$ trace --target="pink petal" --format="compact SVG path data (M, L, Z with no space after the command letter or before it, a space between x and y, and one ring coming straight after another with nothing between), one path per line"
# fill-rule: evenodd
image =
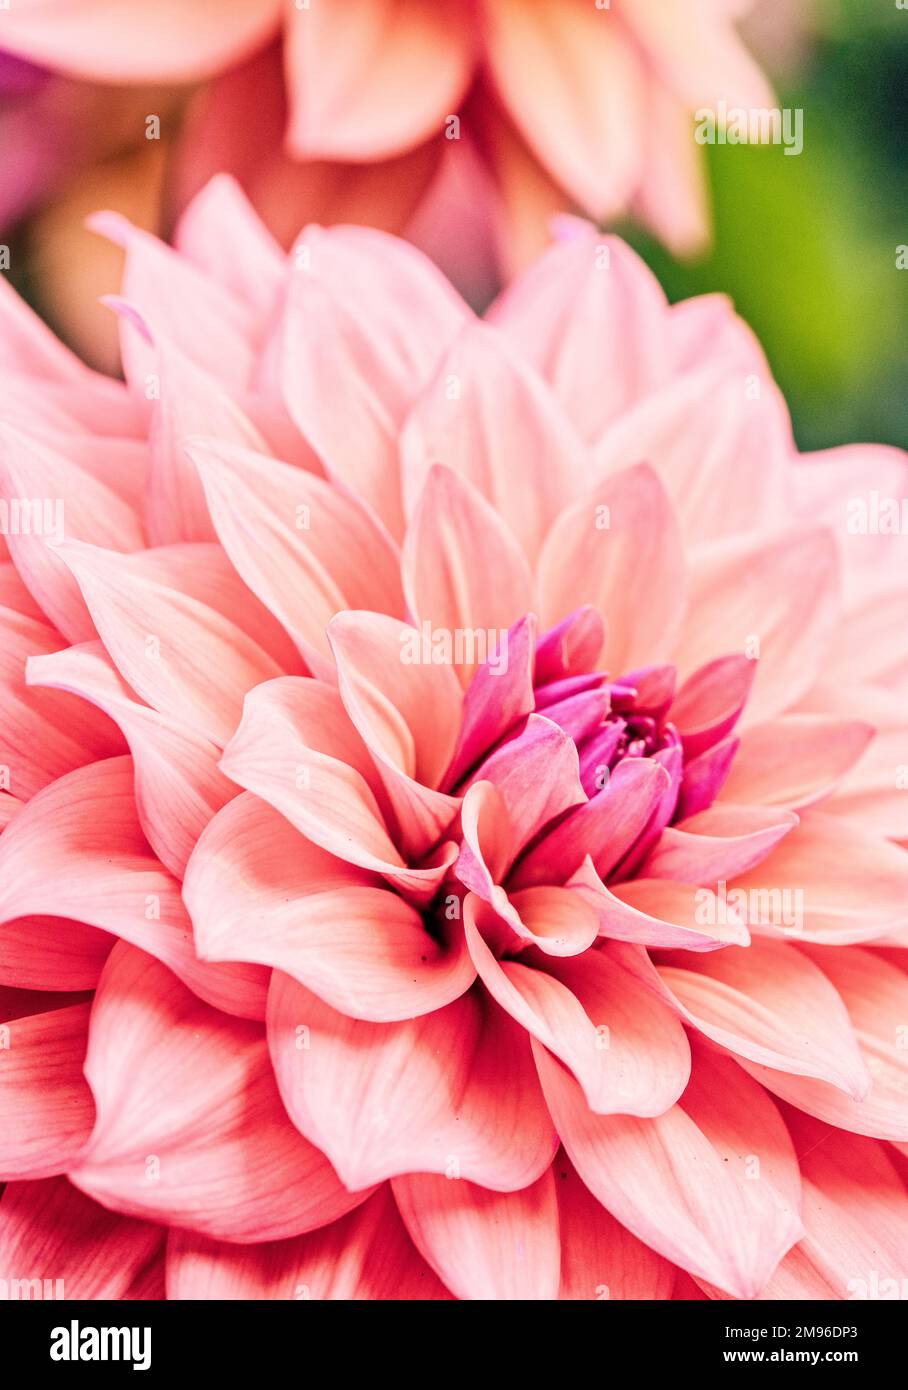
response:
M399 1214L389 1184L342 1218L307 1234L280 1241L236 1246L175 1228L169 1235L167 1256L167 1294L171 1300L352 1300L375 1301L445 1300L451 1297L413 1246Z
M126 1296L132 1284L156 1258L163 1246L163 1234L157 1226L124 1218L91 1201L61 1177L35 1182L15 1183L8 1186L0 1203L0 1276L8 1283L28 1271L29 1278L61 1282L63 1296L69 1300L117 1300Z
M822 531L800 531L780 536L733 539L703 549L692 567L688 610L678 645L678 664L684 674L695 670L718 654L735 651L757 656L759 663L753 692L747 703L747 723L769 719L797 701L812 684L828 649L838 612L836 551L830 536Z
M28 438L8 425L0 427L0 489L7 497L54 499L53 524L61 523L62 534L52 531L49 539L59 542L66 536L118 549L137 550L145 544L138 514L102 482L34 438ZM45 534L11 534L8 538L11 556L34 599L53 624L71 641L89 640L97 635L74 578L63 561L59 545L49 545Z
M766 934L831 945L842 945L880 938L908 924L908 865L902 850L852 825L812 810L802 814L800 822L760 865L740 876L728 888L745 892L752 907L749 916L750 923Z
M576 1L529 11L517 0L498 0L487 8L489 65L499 96L533 152L571 198L599 220L613 215L624 206L635 176L645 114L640 101L640 60L612 15ZM544 120L538 119L541 108L547 113Z
M261 220L237 181L228 173L219 173L210 179L182 212L175 228L173 241L178 251L208 277L218 282L241 300L253 303L263 318L273 308L284 278L286 258L281 248ZM223 235L226 225L231 229L229 239Z
M540 883L567 881L589 855L601 877L605 877L631 847L646 826L657 802L669 781L664 769L650 760L634 759L618 764L605 786L589 800L574 807L516 864L510 882L514 888Z
M564 510L548 534L538 563L542 627L551 626L585 602L602 612L608 629L607 660L613 670L627 669L668 656L680 623L684 601L685 569L680 539L670 503L658 479L647 465L640 465L602 482L582 501Z
M275 0L228 0L215 14L206 5L185 4L180 0L152 0L141 10L127 16L115 0L79 0L77 4L53 7L51 14L42 0L26 0L16 5L4 27L4 47L43 66L61 70L79 78L102 82L189 82L208 77L260 45L277 27L279 10Z
M433 465L442 464L473 485L505 521L533 564L548 527L563 507L583 492L590 467L586 454L567 417L534 372L514 355L506 338L484 322L468 321L449 347L433 379L418 398L401 433L402 486L406 511L412 515ZM515 486L514 459L520 459L521 485ZM513 547L503 542L508 556Z
M277 973L273 978L269 1001L269 1036L273 1064L283 1099L295 1124L327 1154L348 1187L356 1188L409 1172L448 1173L499 1191L516 1191L535 1181L550 1165L555 1140L534 1072L526 1035L499 1009L474 990L438 1011L408 1022L376 1023L353 1020L339 1014L287 976Z
M332 620L327 634L337 665L338 688L347 714L368 748L400 824L403 841L410 854L421 855L435 845L456 814L458 801L436 790L450 762L461 724L463 697L451 667L422 662L418 635L412 627L380 614L346 611Z
M609 889L603 884L588 858L568 883L598 914L600 936L645 946L696 951L712 951L727 945L748 945L749 934L744 921L730 904L725 911L717 910L716 896L705 888L664 880L643 878L615 884Z
M179 879L183 876L187 860L202 830L217 810L236 794L236 788L218 770L219 749L210 741L177 720L165 716L137 702L108 659L100 643L88 643L51 655L30 657L26 676L30 686L47 686L69 691L96 706L117 723L127 739L134 763L136 804L143 830L164 866Z
M563 1300L660 1300L669 1298L675 1276L673 1267L647 1246L640 1242L597 1201L581 1180L564 1153L557 1155L553 1168L557 1191L561 1241L561 1282L559 1298Z
M13 919L62 915L137 944L166 963L190 987L217 1007L244 1017L261 1018L266 972L257 967L200 963L192 945L191 926L180 896L178 881L167 874L149 849L140 828L135 808L131 759L124 757L91 764L57 780L33 798L0 837L0 920L17 926L28 965L28 936ZM30 950L38 972L46 968L40 960L46 949L52 959L62 946L67 972L66 988L91 987L98 959L84 939L85 928L73 926L74 944L60 923L46 923Z
M546 1097L570 1160L595 1197L636 1236L666 1258L739 1298L754 1297L802 1231L799 1214L800 1190L797 1161L784 1124L772 1103L734 1062L696 1047L692 1079L679 1104L655 1119L595 1115L587 1108L580 1089L563 1067L534 1042ZM759 1182L750 1175L748 1157L759 1172Z
M218 439L193 439L186 447L200 474L217 535L244 581L290 633L313 672L328 677L333 667L324 628L341 609L367 607L400 617L404 610L397 549L370 511L352 495L307 472L223 441L223 431Z
M394 1195L413 1242L449 1289L461 1300L554 1300L558 1293L560 1260L558 1209L551 1167L536 1182L520 1191L495 1192L470 1182L427 1173L396 1177L393 1184Z
M765 1087L801 1109L837 1127L873 1137L905 1142L908 1138L908 1063L902 1041L908 986L904 973L874 953L851 946L844 948L800 946L831 982L846 1005L873 1086L861 1094L844 1094L823 1080L793 1076L758 1065L747 1068Z
M479 669L464 693L462 721L453 757L442 783L443 789L451 790L473 769L480 758L534 710L533 665L536 625L535 616L529 614L512 627L507 635L507 646L495 651Z
M790 812L757 806L734 805L723 802L665 828L641 867L640 873L648 878L669 879L691 884L710 885L745 872L763 861L777 843L798 824L798 817Z
M613 424L598 442L595 461L600 474L611 474L645 458L654 467L674 506L685 540L692 545L760 528L783 524L790 519L791 428L783 398L771 379L745 376L739 366L722 360L677 377L656 395L647 398ZM746 389L753 378L755 393Z
M274 660L233 622L195 598L148 574L146 562L69 540L56 549L78 581L102 639L123 678L155 709L181 722L223 747L239 722L243 697L249 688L282 673Z
M472 21L445 13L429 0L348 0L344 6L291 12L285 40L285 56L291 110L287 141L296 158L361 161L383 159L411 148L438 130L449 112L458 110L470 78L474 57Z
M505 291L490 311L492 320L550 383L566 414L589 445L598 441L609 422L665 381L671 365L665 346L670 324L667 302L658 281L642 260L620 239L601 235L593 226L574 223L575 236L558 241Z
M419 625L448 636L454 643L451 664L465 688L482 663L506 641L507 631L532 607L533 584L526 561L500 517L471 484L447 468L436 464L431 467L406 537L402 565L408 605ZM469 647L462 641L468 635Z
M61 646L62 638L46 625L7 610L0 610L3 622L3 646L0 650L0 763L5 767L10 791L24 801L59 776L86 763L123 752L125 746L115 727L103 715L68 695L31 690L26 685L26 670L30 660L40 660Z
M268 802L309 840L340 859L383 874L407 891L432 895L446 870L439 864L433 869L409 870L389 835L375 791L380 791L372 762L332 686L308 679L292 678L267 683L248 694L239 729L226 749L220 765L230 779Z
M697 757L723 739L735 725L748 699L757 670L756 663L741 653L715 659L696 669L681 686L670 708L670 718L680 732L686 757Z
M829 1128L793 1110L785 1115L797 1149L802 1176L802 1212L806 1235L779 1266L761 1293L761 1299L824 1299L853 1300L901 1298L908 1254L908 1206L903 1183L882 1144Z
M94 1117L94 1104L82 1073L91 1004L86 1003L20 1018L2 1026L3 1046L0 1086L0 1180L35 1179L63 1173L73 1165L91 1133Z
M264 451L266 445L259 432L215 377L197 365L173 344L164 339L157 341L157 395L152 403L149 432L150 460L146 502L146 513L149 541L154 545L188 541L214 541L216 533L199 477L185 451L185 440L199 434L216 435L228 449L232 445Z
M824 975L796 947L781 942L758 940L745 949L736 948L705 954L674 952L661 956L655 969L636 948L620 946L610 948L620 962L654 987L677 1009L683 1018L718 1045L740 1057L798 1076L817 1077L853 1097L865 1096L870 1081L843 1000Z
M487 989L502 1008L569 1067L583 1089L589 1108L598 1114L659 1115L678 1100L690 1076L689 1050L682 1025L647 986L629 975L601 951L591 951L571 959L496 960L476 926L468 898L465 908L465 929L471 955Z
M99 1117L89 1146L71 1175L77 1186L115 1210L189 1228L211 1236L244 1242L286 1238L331 1221L362 1201L366 1194L346 1192L324 1156L304 1141L285 1116L272 1078L265 1041L257 1025L227 1017L199 1001L164 967L140 951L120 943L105 968L94 1003L85 1072L95 1098Z
M682 818L698 814L713 805L729 774L740 741L737 737L727 739L685 763L676 810L677 815Z
M585 606L578 609L542 636L537 643L535 680L538 687L595 670L600 664L605 642L605 629L602 617L593 607Z
M626 10L626 21L657 71L660 81L671 89L685 106L694 110L705 104L715 105L719 100L729 107L761 108L774 106L774 95L771 87L735 32L731 15L727 19L715 5L697 6L682 14L669 0L656 0L645 8L637 7Z
M799 710L847 720L857 712L874 727L874 736L861 757L847 772L823 805L823 812L855 822L867 831L895 839L908 839L908 801L893 772L904 762L908 735L904 697L874 686L830 684L824 683L811 689L800 703Z
M439 271L415 249L374 229L358 227L308 228L294 250L296 269L290 283L285 318L282 364L283 391L289 413L330 473L373 507L395 537L401 535L402 523L396 433L419 390L431 376L440 357L468 312Z
M807 714L789 714L766 723L752 726L743 733L729 778L721 794L723 800L798 809L824 797L861 757L873 736L873 726L855 719L847 720Z
M184 882L183 897L193 921L196 950L204 960L252 960L284 971L341 1012L354 1017L382 1021L410 1018L444 1006L468 988L475 977L461 934L441 945L427 931L419 912L369 874L357 870L305 840L276 811L250 794L243 794L216 816L199 841Z

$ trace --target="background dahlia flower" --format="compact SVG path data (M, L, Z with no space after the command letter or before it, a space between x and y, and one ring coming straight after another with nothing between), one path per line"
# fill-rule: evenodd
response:
M0 1275L62 1279L69 1298L839 1298L906 1269L906 860L904 587L893 577L887 537L848 534L848 499L905 493L905 456L862 446L797 458L784 405L755 340L720 297L669 306L649 270L621 243L575 221L480 322L415 248L373 229L308 227L285 258L230 180L219 178L187 210L174 250L107 214L96 223L128 251L119 313L127 382L97 377L73 358L8 290L2 295L0 489L9 555L2 565L0 925Z
M144 0L138 7L115 0L18 0L3 17L0 42L17 55L94 82L207 82L187 127L179 184L182 192L224 168L237 174L280 239L289 242L304 219L365 221L401 228L431 184L438 201L417 229L456 263L462 226L452 233L450 183L469 184L474 202L493 184L496 221L506 223L499 250L509 269L543 246L547 214L570 204L599 220L630 213L642 219L676 251L700 248L709 235L704 186L691 116L699 107L773 105L771 90L734 29L751 0L566 0L456 0L221 0Z

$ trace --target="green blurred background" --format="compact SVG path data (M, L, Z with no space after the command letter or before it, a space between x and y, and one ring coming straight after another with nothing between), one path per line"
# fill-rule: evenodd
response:
M714 245L709 257L682 266L636 228L622 229L658 273L672 300L716 289L728 293L759 336L790 405L798 444L805 450L868 439L908 447L908 268L897 269L897 247L908 247L908 9L898 10L895 0L817 0L814 26L790 74L775 77L780 106L804 109L804 150L798 157L786 156L781 146L707 146L715 218Z

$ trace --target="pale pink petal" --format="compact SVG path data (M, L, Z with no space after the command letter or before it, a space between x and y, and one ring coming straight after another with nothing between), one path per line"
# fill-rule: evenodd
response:
M217 439L192 439L186 450L199 471L216 533L241 577L291 635L313 672L328 679L334 668L324 630L332 617L343 609L367 607L399 617L404 613L397 548L368 509L353 495L301 469L273 460L224 440L223 431Z
M666 346L671 319L663 290L646 264L623 242L579 221L572 223L572 235L560 240L507 288L489 312L492 321L547 380L572 423L587 443L595 444L614 418L666 381L672 364Z
M619 962L653 987L664 986L663 995L698 1031L737 1056L798 1076L817 1077L853 1097L866 1095L870 1081L843 999L825 976L794 945L760 939L749 946L705 954L673 952L660 956L654 969L637 947L615 946L609 948Z
M99 1113L89 1146L70 1175L77 1186L115 1210L189 1228L211 1236L245 1242L289 1237L331 1221L362 1201L367 1194L345 1191L327 1160L294 1130L280 1104L261 1027L221 1014L196 998L164 967L139 950L120 943L104 970L93 1007L85 1070Z
M167 1297L173 1300L344 1300L381 1301L446 1300L451 1296L413 1246L394 1201L388 1184L344 1217L307 1234L281 1241L239 1245L216 1241L178 1228L170 1233L167 1250Z
M902 850L841 820L810 810L762 863L729 884L730 903L737 891L747 895L750 925L766 934L831 945L842 945L880 938L908 924L908 863Z
M368 748L400 825L402 842L410 854L421 855L437 843L457 813L458 800L436 790L449 764L456 744L462 716L463 696L451 666L424 661L421 633L395 619L374 613L344 612L332 620L327 633L336 662L339 692L348 716Z
M639 879L615 884L609 889L603 884L588 858L568 883L598 914L600 936L645 946L696 951L712 951L727 945L748 945L749 935L744 919L732 906L721 912L715 894L705 888L659 879Z
M396 537L403 530L396 434L421 387L431 376L445 348L469 312L439 271L415 249L371 228L343 227L327 230L310 226L296 245L284 323L282 382L287 410L330 474L369 503Z
M154 0L127 14L116 0L79 0L75 3L49 6L41 0L18 0L4 20L3 46L41 65L65 71L77 77L100 82L189 82L208 77L262 44L277 28L280 9L276 0L227 0L214 11L207 5L175 0Z
M483 983L502 1008L569 1067L582 1087L590 1109L599 1114L659 1115L678 1100L690 1077L689 1047L681 1024L648 987L628 974L601 951L589 951L574 959L496 960L473 920L472 898L465 904L465 928L470 951Z
M91 1004L85 1003L16 1019L2 1026L3 1045L0 1083L0 1181L43 1178L67 1171L75 1163L91 1132L94 1119L94 1103L82 1073Z
M196 950L204 960L248 960L275 967L294 977L335 1008L352 1017L383 1021L410 1018L444 1006L470 986L475 975L460 932L441 945L426 929L419 913L375 876L352 867L302 838L278 812L249 794L243 794L216 816L199 840L183 885L183 897L193 921Z
M605 617L608 635L606 654L609 667L617 672L669 656L683 615L685 570L680 538L670 502L658 478L647 465L638 465L600 483L584 500L567 508L554 524L545 541L538 564L542 627L552 626L582 604L589 603Z
M126 1297L131 1285L155 1261L163 1247L163 1231L154 1225L125 1218L91 1201L61 1177L35 1182L9 1184L0 1202L0 1276L9 1288L12 1280L24 1277L45 1281L68 1300L117 1300Z
M418 398L401 431L402 486L405 509L411 515L423 493L425 478L434 464L443 464L474 485L506 522L533 564L549 525L565 504L579 496L586 486L591 463L568 418L534 371L520 360L506 337L482 322L469 320L450 346L435 375ZM519 460L520 482L515 477L515 460Z
M467 479L440 464L433 464L427 475L404 544L402 562L404 588L416 627L428 625L431 632L447 635L452 645L452 666L464 688L469 684L481 664L502 644L509 629L533 607L533 582L526 560L498 512ZM464 635L469 634L469 647L464 641Z
M654 396L648 397L614 423L597 443L596 466L600 473L609 474L645 459L656 470L674 506L687 544L694 545L790 521L791 426L782 396L770 378L764 379L721 361L678 376Z
M182 212L175 228L173 240L178 251L208 277L214 279L240 299L252 303L263 317L271 310L277 298L285 273L286 258L281 248L258 215L237 181L229 173L218 173L211 178ZM224 233L227 225L231 228L229 238Z
M861 758L845 775L823 805L823 812L857 822L863 829L899 840L908 839L908 798L905 793L903 769L908 765L908 722L904 697L870 685L828 684L824 682L810 690L800 704L798 710L848 720L858 713L873 726L875 733Z
M802 1176L802 1212L806 1235L781 1263L760 1294L761 1299L888 1300L903 1297L908 1243L908 1205L904 1185L883 1144L830 1128L793 1110L785 1114L797 1150Z
M186 438L200 434L216 435L228 449L231 445L262 451L267 447L258 430L212 373L194 364L177 346L162 338L157 341L157 371L149 428L150 460L145 507L149 543L159 545L188 541L214 541L217 536L198 474L185 449Z
M860 1096L848 1095L821 1080L791 1075L759 1065L747 1064L752 1074L771 1091L797 1107L841 1129L878 1138L908 1142L908 1059L904 1042L905 1015L908 1002L908 979L902 971L872 952L851 946L847 949L805 946L801 948L828 978L845 1003L873 1085Z
M730 107L758 108L773 107L775 100L772 89L734 30L731 17L724 20L714 5L692 5L679 10L672 0L649 0L646 6L629 6L622 10L622 17L631 28L657 73L660 81L670 87L689 109L706 106L713 110L719 101Z
M414 1243L448 1288L461 1300L554 1300L558 1294L560 1263L559 1222L555 1180L550 1167L536 1182L520 1191L496 1192L467 1181L426 1173L397 1177L393 1183L394 1196Z
M469 81L474 59L474 38L471 18L449 14L430 0L345 0L344 5L291 8L284 42L290 110L287 141L297 158L364 161L387 158L410 148L439 130L448 113L457 111Z
M499 95L529 145L551 175L587 211L598 219L611 216L624 206L634 178L645 116L640 94L640 59L614 14L576 0L529 9L518 0L497 0L486 8L488 60Z
M170 342L193 362L234 387L248 386L254 363L253 340L259 329L259 317L251 305L230 292L160 240L132 224L116 212L95 213L89 220L90 228L125 249L126 263L116 306L128 305L132 317L120 314L120 343L126 377L133 394L141 401L156 372L156 342Z
M776 806L796 810L825 797L859 760L873 737L873 726L857 719L848 720L801 713L786 715L763 724L754 725L744 731L729 777L721 793L722 800L759 805Z
M636 1236L669 1260L740 1298L754 1297L800 1234L800 1183L794 1150L779 1113L763 1091L732 1061L697 1047L691 1081L680 1102L660 1117L643 1120L629 1116L596 1116L587 1108L582 1093L565 1068L534 1042L546 1097L570 1160L595 1197Z
M535 1181L549 1165L554 1152L554 1134L535 1075L526 1035L495 1005L473 990L442 1009L409 1022L377 1023L352 1020L336 1012L286 975L274 974L269 999L269 1037L273 1065L284 1101L295 1125L326 1153L348 1187L360 1187L409 1172L430 1172L473 1181L497 1191L516 1191Z
M0 430L0 490L6 497L55 499L49 517L42 515L40 531L32 523L31 534L21 530L8 536L11 556L31 594L46 615L70 642L92 639L97 635L77 584L61 557L57 542L72 538L127 551L140 549L144 543L139 515L107 486L35 438L29 438L7 425Z
M688 674L720 654L738 652L759 661L753 692L744 715L749 724L769 719L797 701L812 684L828 651L837 619L837 557L833 541L825 531L798 531L785 534L723 541L704 549L691 565L688 609L676 652L681 674Z
M142 561L72 540L56 549L78 581L105 647L127 683L155 709L176 719L223 747L238 724L245 692L252 686L282 673L274 660L231 620L169 584L150 577Z

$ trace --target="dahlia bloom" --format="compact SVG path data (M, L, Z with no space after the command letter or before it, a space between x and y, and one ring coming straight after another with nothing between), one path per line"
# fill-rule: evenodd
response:
M650 271L620 242L574 221L480 322L418 250L375 229L308 227L286 258L226 177L190 206L172 249L108 213L96 225L127 248L119 312L127 382L91 374L7 290L3 298L0 487L9 557L0 568L3 635L0 818L0 1276L62 1279L69 1298L846 1298L906 1268L906 860L904 584L892 566L900 538L848 533L847 499L904 494L907 464L899 451L859 446L798 459L781 399L754 338L718 296L669 307Z
M19 0L3 18L2 40L14 53L73 75L100 82L214 82L201 96L186 139L183 186L224 168L240 177L276 232L290 238L306 217L402 222L444 164L469 170L476 198L490 174L496 190L496 216L508 224L500 246L510 263L543 244L547 213L570 204L601 221L628 213L643 219L676 251L701 247L708 233L705 191L690 115L699 107L773 105L771 90L734 30L750 0L538 0L480 0L442 5L435 0L294 0L145 0L141 6L124 6L117 0ZM457 238L449 235L448 251L455 255ZM474 158L487 174L474 174Z

